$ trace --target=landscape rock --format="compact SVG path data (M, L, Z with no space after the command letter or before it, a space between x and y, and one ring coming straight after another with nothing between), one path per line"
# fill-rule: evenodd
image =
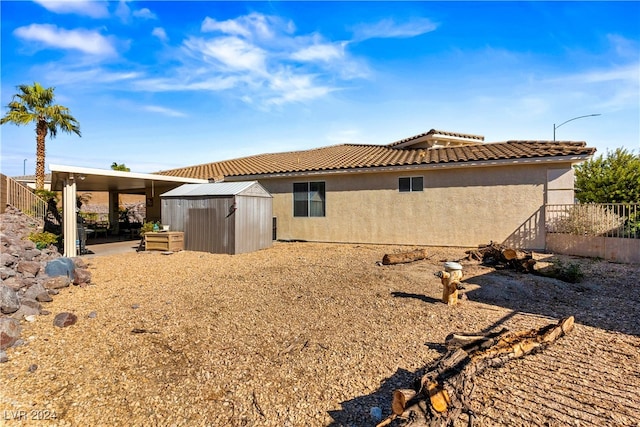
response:
M3 284L0 287L0 312L6 314L10 314L15 312L19 309L20 305L17 293L13 289Z
M73 325L77 322L77 317L75 314L67 312L63 312L56 315L53 322L54 326L60 327L61 328Z
M47 289L51 290L55 290L67 287L70 285L71 281L69 277L64 275L58 276L48 278L43 282L43 286Z
M43 309L40 303L53 301L51 295L57 295L60 289L68 287L72 282L84 287L91 282L91 273L87 268L86 262L80 257L70 258L62 256L53 244L43 249L37 249L36 244L27 238L30 234L40 232L45 228L44 222L35 219L8 205L5 212L0 215L0 285L0 336L3 350L20 342L20 320L35 321L37 316L52 313ZM73 313L61 313L55 322L56 326L65 327L75 323L77 318Z
M77 257L72 258L72 259L76 268L85 269L89 268L88 267L88 264L82 258L78 257Z
M3 267L0 267L0 279L5 280L10 277L14 277L16 274L15 270L12 269L5 266L1 266Z
M27 316L34 315L39 315L41 306L40 303L35 300L29 299L24 299L20 301L20 306L18 310L10 315L12 317L15 319L21 320Z
M2 282L5 286L9 287L15 291L16 291L24 287L25 285L22 279L23 278L18 278L14 276L15 277L10 277L6 279Z
M0 255L0 265L5 266L12 266L16 264L19 260L20 259L16 256L11 254L12 253L5 252L3 251Z
M42 293L46 293L47 291L45 287L40 283L37 282L30 286L25 292L23 296L25 298L36 300L37 300L37 296Z
M80 268L76 268L74 271L74 279L73 284L78 285L89 284L91 281L91 273L88 269Z
M0 350L4 350L10 347L19 339L21 331L21 327L18 321L14 319L4 317L6 318L0 318Z
M75 269L75 265L72 259L67 257L60 257L62 258L57 258L48 262L45 267L45 272L49 277L65 276L71 279L73 277L73 273Z
M45 291L35 296L36 301L41 302L49 302L53 301L53 299L49 293Z
M17 263L16 267L16 271L28 277L27 275L31 275L31 277L35 277L40 270L41 266L40 262L34 261L30 261L22 260Z
M33 261L33 260L41 255L41 251L35 248L31 249L28 249L23 252L23 256L25 260L29 261Z
M4 350L0 350L0 363L5 363L9 360L5 351Z

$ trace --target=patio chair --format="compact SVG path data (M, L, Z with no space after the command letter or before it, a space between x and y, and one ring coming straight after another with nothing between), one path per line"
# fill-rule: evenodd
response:
M108 234L109 228L109 222L107 221L97 221L94 227L94 232L96 237L99 237L100 233L104 233L104 237L106 238Z

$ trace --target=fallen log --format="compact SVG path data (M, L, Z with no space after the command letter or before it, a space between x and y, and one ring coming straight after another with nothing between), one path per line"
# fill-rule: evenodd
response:
M428 257L427 250L425 249L418 249L408 252L399 253L393 254L386 254L383 256L382 263L384 265L388 265L412 262L425 259Z
M527 273L533 272L536 262L533 258L533 254L530 252L512 248L492 242L486 245L479 245L478 249L474 249L465 251L467 260L474 260L479 261L486 265L493 266L497 268L508 268Z
M391 405L392 415L377 426L388 425L395 420L397 426L417 426L442 427L452 425L463 412L467 413L471 422L473 414L469 402L474 386L474 380L476 375L488 368L500 366L511 360L540 351L572 330L574 326L573 316L562 319L557 323L540 328L515 332L503 331L487 334L450 334L446 341L449 352L427 370L416 383L414 389L401 389L394 392Z

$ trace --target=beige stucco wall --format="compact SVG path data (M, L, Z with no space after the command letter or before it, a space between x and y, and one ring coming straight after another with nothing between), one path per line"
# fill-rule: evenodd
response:
M462 246L473 247L491 240L499 242L509 241L520 247L541 249L545 247L544 228L541 213L549 177L553 179L561 178L564 191L566 175L557 171L549 175L549 165L508 166L418 170L399 172L338 174L307 177L260 179L260 183L273 195L273 213L277 220L277 239L332 242ZM324 181L326 185L326 217L293 217L292 187L293 182ZM405 176L424 176L424 191L404 193L398 192L398 178ZM562 169L563 166L554 165L553 169ZM572 167L567 163L563 168L567 170Z
M578 236L566 234L552 233L547 234L547 249L553 253L574 255L588 257L597 257L616 262L640 264L640 239L606 237L600 236Z

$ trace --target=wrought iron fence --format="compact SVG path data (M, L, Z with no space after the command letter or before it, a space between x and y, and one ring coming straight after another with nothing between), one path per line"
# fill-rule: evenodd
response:
M613 204L579 204L545 205L545 224L547 232L589 236L600 236L620 238L640 238L640 204L632 204L617 203Z
M24 213L35 218L43 220L47 209L47 204L28 187L16 181L9 177L3 176L3 186L5 190L2 195L6 194L6 198L5 203L19 209Z

